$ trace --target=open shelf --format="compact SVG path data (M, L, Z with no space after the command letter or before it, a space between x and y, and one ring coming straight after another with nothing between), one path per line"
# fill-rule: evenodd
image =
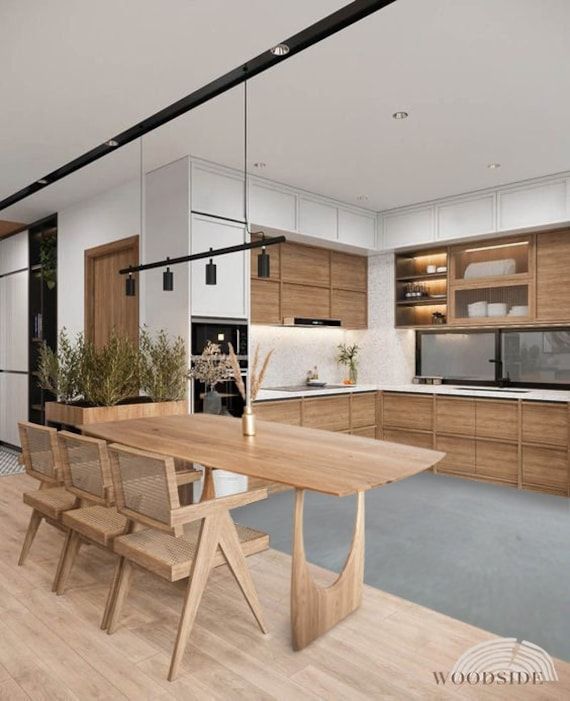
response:
M396 303L397 305L402 306L424 306L428 305L433 306L447 306L447 298L419 298L421 299L397 300Z
M441 272L439 273L427 273L415 275L402 276L395 278L400 282L408 282L430 280L447 280L447 272Z
M447 317L447 304L448 256L447 249L442 247L427 250L409 251L395 254L395 327L401 328L437 326L444 325ZM422 295L414 297L405 297L410 292Z

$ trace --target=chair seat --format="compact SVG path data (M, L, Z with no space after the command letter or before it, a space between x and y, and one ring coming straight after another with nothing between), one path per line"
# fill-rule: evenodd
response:
M196 552L200 525L198 521L184 525L184 536L176 537L165 532L152 529L140 531L132 534L120 536L114 540L114 549L116 553L170 581L176 581L189 576L193 560ZM269 538L268 534L236 524L237 531L244 555L249 555L266 550L269 546ZM219 547L212 566L216 567L227 563Z
M71 510L64 513L62 517L62 521L64 525L86 537L86 538L106 547L112 542L114 538L124 533L127 523L127 519L122 515L118 513L115 507L108 507L96 505Z
M23 493L23 502L45 516L55 520L60 520L61 514L66 511L74 508L76 504L76 497L63 487L55 487Z

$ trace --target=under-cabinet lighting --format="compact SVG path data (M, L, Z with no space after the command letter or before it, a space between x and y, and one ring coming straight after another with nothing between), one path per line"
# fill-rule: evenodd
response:
M480 247L467 249L463 252L467 253L498 249L509 248L517 246L526 246L530 243L527 241L523 241L521 242L517 242L487 246Z

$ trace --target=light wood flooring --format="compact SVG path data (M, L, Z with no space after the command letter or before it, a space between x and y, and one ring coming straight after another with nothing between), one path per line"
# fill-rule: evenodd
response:
M473 645L496 636L371 587L365 587L362 607L329 633L299 653L291 650L289 626L289 597L290 557L273 550L248 558L270 629L269 635L262 636L227 568L220 568L211 576L182 665L180 678L169 684L166 677L184 590L141 572L136 573L121 627L110 637L98 628L113 565L110 555L92 547L82 549L65 595L59 598L49 591L63 537L43 523L26 565L19 569L16 564L30 510L21 503L21 491L35 486L25 475L0 478L0 700L119 699L303 699L444 699L448 698L570 699L570 664L555 662L560 682L533 688L444 688L435 684L433 670L448 672L458 657ZM330 573L319 572L319 578L330 579Z

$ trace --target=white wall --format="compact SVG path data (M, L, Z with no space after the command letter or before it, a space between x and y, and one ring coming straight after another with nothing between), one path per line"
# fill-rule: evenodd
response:
M84 328L84 250L90 248L140 233L140 208L141 202L140 181L136 179L58 212L58 325L60 329L65 326L70 333L82 332Z

